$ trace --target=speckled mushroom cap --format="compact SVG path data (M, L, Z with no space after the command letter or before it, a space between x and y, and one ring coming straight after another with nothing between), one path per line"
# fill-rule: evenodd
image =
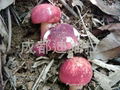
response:
M93 74L91 65L90 64L85 58L79 57L75 57L68 59L62 64L60 68L59 77L62 82L66 84L73 85L85 85L90 82L91 79Z
M59 7L51 5L52 4L49 4L45 3L47 4L42 4L38 5L32 9L31 16L32 23L37 24L46 22L51 23L58 22L60 19L61 15L61 11Z
M78 45L79 35L78 31L71 26L72 25L66 24L59 24L57 25L53 28L47 31L44 36L43 39L48 41L48 45L47 45L50 51L51 50L58 52L62 52L70 49L73 48L73 47Z

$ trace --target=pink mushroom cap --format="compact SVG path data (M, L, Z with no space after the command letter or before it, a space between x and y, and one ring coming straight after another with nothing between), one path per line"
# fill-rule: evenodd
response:
M52 50L56 52L63 52L73 48L73 47L78 45L79 35L78 31L71 26L72 25L66 24L59 24L57 25L53 28L52 28L46 32L43 38L43 39L48 41L47 45L49 50Z
M62 64L60 68L59 77L62 82L67 84L75 86L73 85L85 85L90 82L91 79L93 74L91 65L90 64L85 58L79 57L75 57L68 59Z
M58 22L60 19L61 15L61 11L59 7L51 5L52 4L49 4L45 3L47 4L42 4L38 5L32 9L31 17L32 21L32 23L36 24L43 23L47 22L50 23Z

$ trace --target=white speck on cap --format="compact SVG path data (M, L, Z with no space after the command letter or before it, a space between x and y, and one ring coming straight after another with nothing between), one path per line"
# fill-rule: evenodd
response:
M50 7L48 9L49 14L52 15L52 11Z
M66 42L70 42L72 46L75 46L75 43L72 37L66 37Z

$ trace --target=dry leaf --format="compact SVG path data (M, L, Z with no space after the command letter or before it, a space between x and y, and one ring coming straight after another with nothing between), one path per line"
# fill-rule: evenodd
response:
M99 8L104 12L111 15L117 15L115 16L120 15L120 1L118 0L90 0L91 3L95 5Z
M5 53L6 49L6 47L4 43L2 41L2 44L0 44L0 51L3 53Z
M103 68L107 68L105 69L109 70L109 75L107 76L108 75L101 73L103 72L100 72L95 69L94 70L94 76L96 81L98 81L99 85L105 90L111 90L111 87L115 85L120 79L119 80L120 74L120 66L109 64L106 63L102 61L98 60L91 60L91 61L94 65L95 67L97 64L97 68L99 66Z
M48 63L48 61L42 61L44 62L38 61L34 63L32 67L33 68L35 68L44 64Z
M31 90L32 88L33 83L35 82L31 81L29 82L27 82L27 84L28 90Z
M95 70L94 73L95 80L97 80L97 81L104 90L112 90L112 89L109 83L112 81L105 75Z
M93 52L92 55L93 58L105 60L113 58L119 55L120 55L120 23L116 23L118 24L112 24L100 27L99 29L104 30L109 30L111 33L108 35L102 40L100 42L97 46L96 44L96 47Z
M120 70L116 71L115 73L111 74L110 73L109 79L111 79L110 85L112 86L116 84L116 82L117 84L119 80L120 82Z
M42 90L50 90L50 86L44 86Z
M109 50L101 52L98 52L98 49L96 52L95 50L92 57L96 59L106 60L111 59L120 55L120 47L119 47L117 48L116 48Z
M77 5L80 6L81 10L83 9L83 3L79 0L73 0L72 3L72 5L73 7Z
M3 9L7 8L8 6L15 2L15 0L0 0L0 11Z
M7 27L5 23L3 18L2 17L1 15L0 18L0 33L2 37L3 37L5 42L8 42L8 35L7 30L8 32Z
M4 85L3 80L2 68L3 64L2 66L2 60L1 55L2 55L0 51L0 90L3 90L3 83Z
M120 70L120 67L116 65L106 64L105 62L95 59L93 60L91 60L91 62L98 66L100 66L100 67L108 69L110 72L111 70L115 72Z
M32 90L36 90L40 83L46 79L48 72L53 64L54 63L54 59L46 66L45 66L38 78L32 88Z

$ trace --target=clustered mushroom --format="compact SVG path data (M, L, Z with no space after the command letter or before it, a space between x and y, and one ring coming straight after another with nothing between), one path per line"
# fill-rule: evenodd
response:
M40 49L44 48L48 48L45 50L50 50L57 52L63 52L71 49L79 44L79 33L75 28L68 24L59 24L54 27L50 28L49 27L50 24L52 23L59 22L61 15L61 10L57 7L50 4L40 4L33 8L31 16L32 21L34 24L38 24L41 23L41 38L46 41L46 45L44 45L38 42L34 45L32 49L35 53L38 56L42 56L45 54L41 52ZM91 65L88 60L82 57L72 57L74 58L70 58L64 61L65 62L61 65L59 73L59 77L62 83L69 84L69 90L79 90L81 86L83 86L89 83L91 79L93 74Z
M42 56L44 55L41 51L42 48L46 48L45 50L57 52L59 53L64 52L71 49L79 44L79 32L74 28L70 25L68 24L59 24L57 25L53 28L49 29L45 34L43 38L44 41L48 41L46 43L46 45L42 45L44 44L37 42L34 46L33 44L33 48L32 48L36 55L38 56Z

